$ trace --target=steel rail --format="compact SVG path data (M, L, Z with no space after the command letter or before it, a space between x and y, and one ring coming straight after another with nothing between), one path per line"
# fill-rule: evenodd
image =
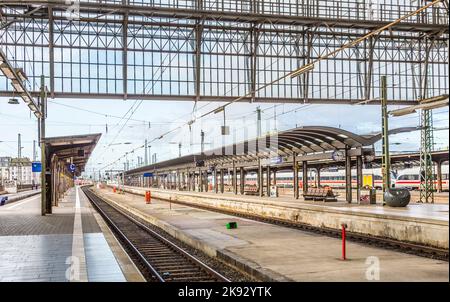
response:
M177 245L148 227L134 218L113 206L111 205L89 189L82 188L85 194L99 212L113 227L132 249L137 254L140 259L156 278L161 282L166 282L166 281L157 270L146 258L139 250L120 229L120 228L98 204L98 200L106 204L130 221L158 240L163 244L174 250L183 256L189 261L193 263L215 278L222 281L230 282L230 280L206 264Z

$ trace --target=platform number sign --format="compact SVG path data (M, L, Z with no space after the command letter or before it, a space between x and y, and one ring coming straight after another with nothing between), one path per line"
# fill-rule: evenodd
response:
M42 170L42 166L41 162L32 162L32 172L41 172Z
M73 173L73 171L74 173L76 168L75 163L74 165L73 163L69 165L69 171Z

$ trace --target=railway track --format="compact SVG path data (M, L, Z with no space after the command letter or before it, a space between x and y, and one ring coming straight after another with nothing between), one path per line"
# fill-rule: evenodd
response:
M148 281L163 282L171 282L175 281L186 282L230 282L228 279L195 257L138 221L113 207L104 201L87 188L83 188L84 193L112 229L131 252L138 261L140 267L143 267L143 273Z
M347 240L386 249L393 250L405 253L428 258L445 261L449 262L449 249L441 249L428 246L420 245L413 243L400 241L381 237L377 237L363 234L355 233L347 231L346 236ZM342 231L330 228L312 226L307 224L296 222L296 223L280 219L270 218L254 215L234 212L230 210L220 209L207 206L194 205L178 201L170 201L164 200L164 201L191 207L220 213L243 218L282 226L301 230L336 238L341 238L341 232ZM129 193L135 195L135 193Z

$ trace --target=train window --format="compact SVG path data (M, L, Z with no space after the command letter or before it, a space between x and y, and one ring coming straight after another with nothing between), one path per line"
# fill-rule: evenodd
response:
M402 175L398 177L398 180L419 180L419 175L407 174L403 175Z

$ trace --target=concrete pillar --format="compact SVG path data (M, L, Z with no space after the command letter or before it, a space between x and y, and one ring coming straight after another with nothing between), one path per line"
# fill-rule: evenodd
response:
M224 169L221 168L220 171L220 192L223 193L224 193Z
M436 175L437 173L437 192L442 192L442 161L438 161L437 164Z
M240 167L240 194L242 195L244 194L245 186L245 171L243 167Z
M307 161L303 161L302 164L302 175L303 189L303 193L307 193L306 192L308 189L308 170Z
M352 201L352 196L351 173L351 158L349 154L349 150L350 149L346 148L345 153L345 172L346 192L346 201L349 203L353 202Z
M297 199L299 198L299 185L298 170L297 155L294 151L293 156L293 174L294 198Z
M357 178L356 182L357 188L356 186L357 192L357 201L359 204L361 195L361 190L363 183L363 174L362 169L363 167L362 156L357 156L356 161L356 168Z
M273 170L273 180L272 181L273 185L276 185L277 183L276 176L277 172L275 168Z
M269 198L270 195L271 178L271 170L269 164L266 168L266 193Z

